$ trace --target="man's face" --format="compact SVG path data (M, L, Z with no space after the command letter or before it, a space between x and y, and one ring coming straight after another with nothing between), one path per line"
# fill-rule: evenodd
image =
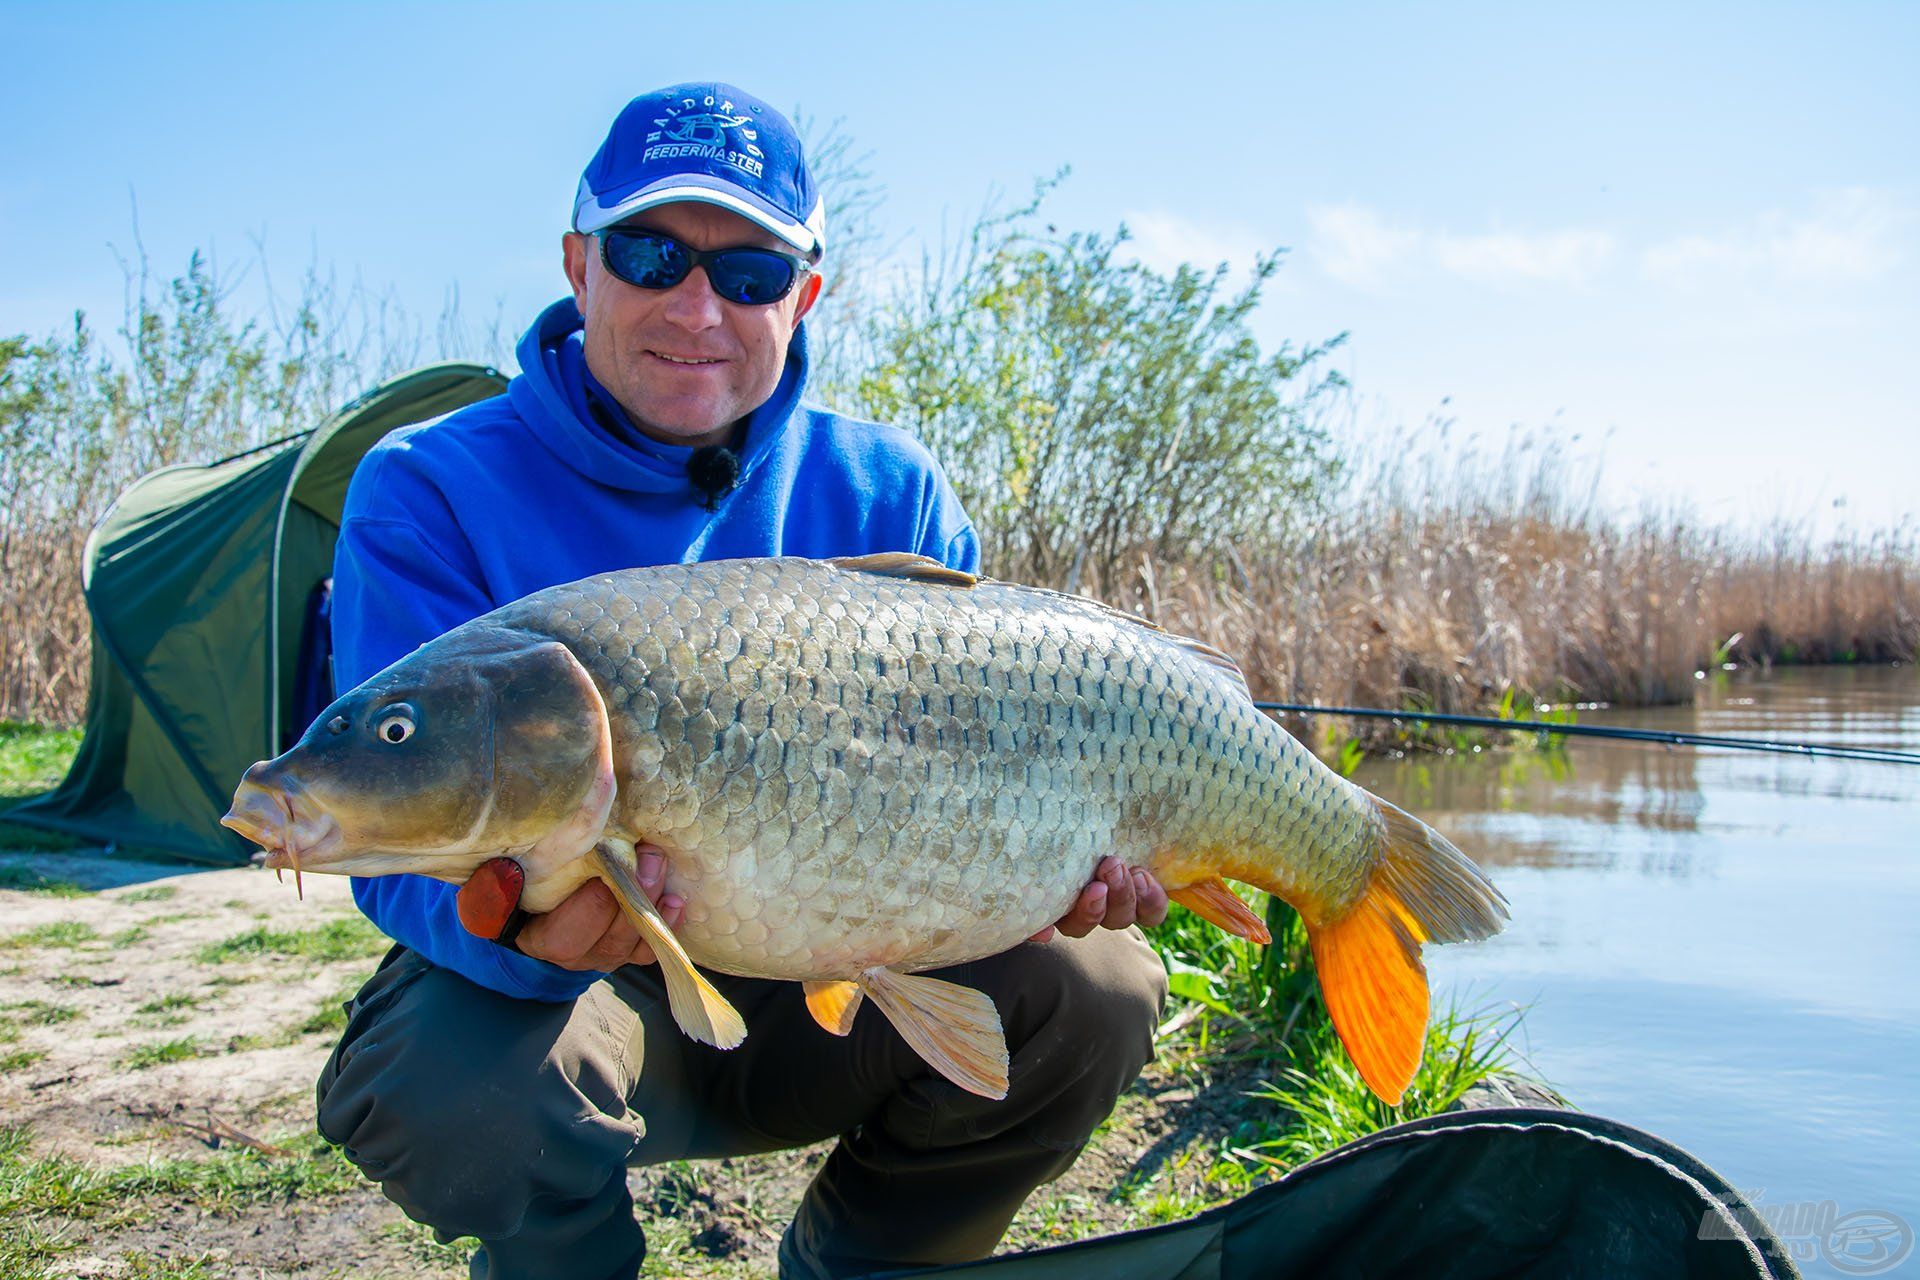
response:
M669 290L648 290L626 283L605 270L595 238L571 232L564 238L565 268L585 324L585 354L592 373L617 399L646 434L665 443L694 446L726 442L734 423L767 401L778 384L795 328L817 298L822 283L817 272L806 275L785 298L765 306L730 303L716 296L702 267ZM751 246L796 253L772 233L729 211L701 203L676 203L649 210L624 221L621 228L660 232L701 250Z

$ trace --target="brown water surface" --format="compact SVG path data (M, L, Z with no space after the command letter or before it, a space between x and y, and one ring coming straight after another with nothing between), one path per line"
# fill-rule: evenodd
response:
M1368 762L1356 780L1430 820L1486 866L1512 902L1513 925L1493 942L1429 952L1438 998L1471 1007L1526 1005L1520 1044L1536 1070L1582 1108L1655 1132L1689 1149L1767 1206L1832 1201L1839 1215L1874 1209L1920 1222L1920 767L1574 740L1563 753L1520 751ZM1920 673L1909 667L1792 669L1704 681L1694 706L1582 714L1581 721L1920 750ZM1807 1274L1848 1275L1811 1241L1800 1242Z

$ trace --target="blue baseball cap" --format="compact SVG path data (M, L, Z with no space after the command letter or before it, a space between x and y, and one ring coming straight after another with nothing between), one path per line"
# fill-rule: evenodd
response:
M706 82L671 86L634 98L618 115L608 135L584 171L575 201L572 227L580 233L594 233L646 209L682 201L708 203L745 217L803 252L818 257L823 248L825 214L793 126L779 111L729 84Z

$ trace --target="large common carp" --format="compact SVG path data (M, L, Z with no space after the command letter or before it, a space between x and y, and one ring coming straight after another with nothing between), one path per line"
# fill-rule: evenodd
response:
M1428 1009L1421 943L1486 937L1501 927L1506 905L1495 887L1443 836L1331 772L1253 704L1237 667L1217 651L1081 597L975 578L914 555L890 554L840 560L755 559L625 570L541 591L447 632L336 700L288 753L250 768L224 822L268 850L268 866L364 875L415 872L458 883L502 853L524 867L523 906L546 911L592 876L604 879L658 955L676 1022L696 1040L731 1048L746 1035L740 1016L695 968L804 982L808 1005L824 1028L841 1035L869 996L915 1050L958 1086L1004 1097L1008 1056L997 1012L984 994L920 972L1002 952L1065 914L1106 853L1151 870L1175 900L1236 935L1267 943L1263 922L1224 882L1236 880L1284 897L1305 920L1326 1002L1348 1052L1374 1091L1397 1102L1419 1061ZM665 887L686 901L682 922L670 933L636 881L635 842L666 850Z

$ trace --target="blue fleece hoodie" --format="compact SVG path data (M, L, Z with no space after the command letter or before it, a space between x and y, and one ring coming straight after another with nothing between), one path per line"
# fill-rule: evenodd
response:
M974 531L932 455L908 433L800 404L808 367L803 325L772 397L748 418L737 485L711 512L686 475L690 451L641 436L586 370L580 314L569 299L542 312L517 349L522 370L503 394L426 425L394 431L369 452L351 481L336 549L333 620L337 685L344 691L462 622L548 586L627 567L750 556L839 556L910 550L972 572L980 556ZM453 886L418 875L354 878L355 901L383 932L435 962L503 994L562 1002L578 995L599 975L568 971L472 936L457 923Z

